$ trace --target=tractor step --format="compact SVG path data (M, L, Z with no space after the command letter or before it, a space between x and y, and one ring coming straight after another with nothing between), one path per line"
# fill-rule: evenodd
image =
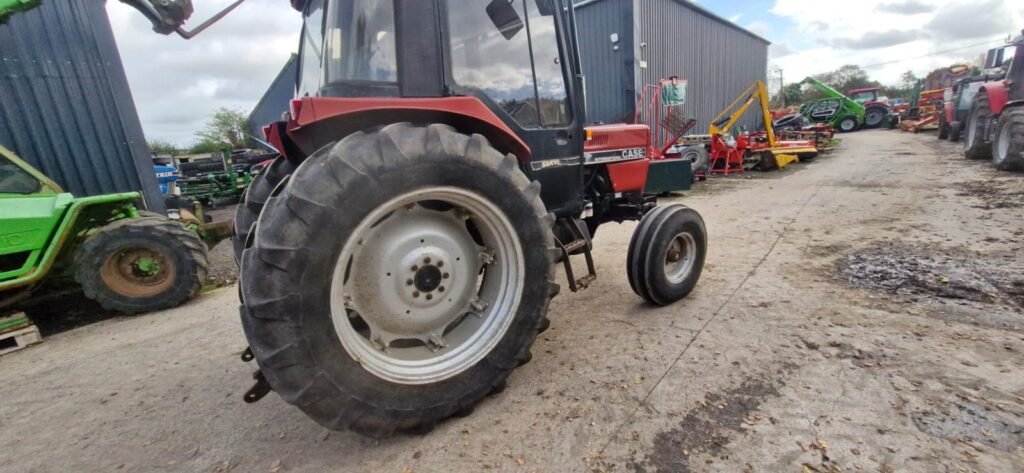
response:
M588 288L591 283L597 279L596 271L591 251L592 245L588 235L585 234L581 226L581 222L576 219L566 219L562 221L571 231L574 239L568 243L564 243L556 237L555 240L562 254L562 261L566 274L570 289L573 293ZM572 268L571 255L580 251L582 251L587 264L588 274L577 279Z
M0 355L11 353L41 343L43 340L38 329L35 325L29 325L25 327L8 331L0 335Z

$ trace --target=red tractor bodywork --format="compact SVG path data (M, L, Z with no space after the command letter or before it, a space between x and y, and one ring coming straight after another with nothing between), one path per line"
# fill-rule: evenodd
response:
M332 137L342 122L355 123L364 128L372 125L374 114L412 116L418 113L429 114L433 122L447 123L461 130L484 135L501 150L514 154L523 162L530 158L531 150L515 133L476 97L457 97L413 99L304 97L293 101L287 122L277 122L263 128L268 142L286 157L307 156L326 144L324 129L329 129ZM584 145L585 154L611 157L607 161L610 179L614 192L644 191L650 159L658 154L651 146L651 131L646 125L614 124L588 127L588 138Z

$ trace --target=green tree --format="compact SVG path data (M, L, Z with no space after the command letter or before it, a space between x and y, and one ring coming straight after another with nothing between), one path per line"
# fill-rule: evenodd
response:
M155 139L148 141L147 144L151 153L157 155L174 155L179 154L181 150L177 146L166 140Z
M195 133L198 143L193 147L193 151L198 147L205 149L212 147L219 148L227 144L235 148L246 148L251 138L248 123L248 118L241 110L222 107L216 111L212 117L208 119L203 129Z
M782 98L783 106L797 105L801 103L801 98L802 86L798 83L787 84L783 89Z

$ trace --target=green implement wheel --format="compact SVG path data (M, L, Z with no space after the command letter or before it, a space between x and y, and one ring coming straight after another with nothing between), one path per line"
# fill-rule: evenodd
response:
M134 314L176 307L196 295L204 284L209 267L207 249L197 234L186 229L181 224L165 218L144 217L135 219L125 219L106 225L88 237L75 253L74 264L74 276L88 297L97 301L105 308L128 314Z

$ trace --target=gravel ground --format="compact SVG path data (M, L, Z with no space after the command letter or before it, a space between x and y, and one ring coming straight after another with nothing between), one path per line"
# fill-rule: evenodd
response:
M245 344L239 325L234 287L214 291L181 308L140 317L108 319L49 337L39 346L3 357L0 363L0 470L16 472L99 471L439 472L460 471L566 472L571 471L660 472L1010 472L1024 463L1024 315L1013 293L1023 262L1024 208L1014 203L1024 191L1024 175L994 172L986 163L962 161L957 145L936 141L934 135L874 130L845 135L840 149L811 163L792 166L776 174L711 180L681 199L704 215L711 239L706 271L694 295L668 308L648 308L631 293L623 269L633 224L610 225L597 234L595 256L600 277L589 290L572 295L565 291L551 304L552 326L535 344L533 361L512 374L507 390L484 401L470 416L445 422L429 434L374 441L347 432L327 432L273 394L253 406L240 402L255 367L238 361Z

